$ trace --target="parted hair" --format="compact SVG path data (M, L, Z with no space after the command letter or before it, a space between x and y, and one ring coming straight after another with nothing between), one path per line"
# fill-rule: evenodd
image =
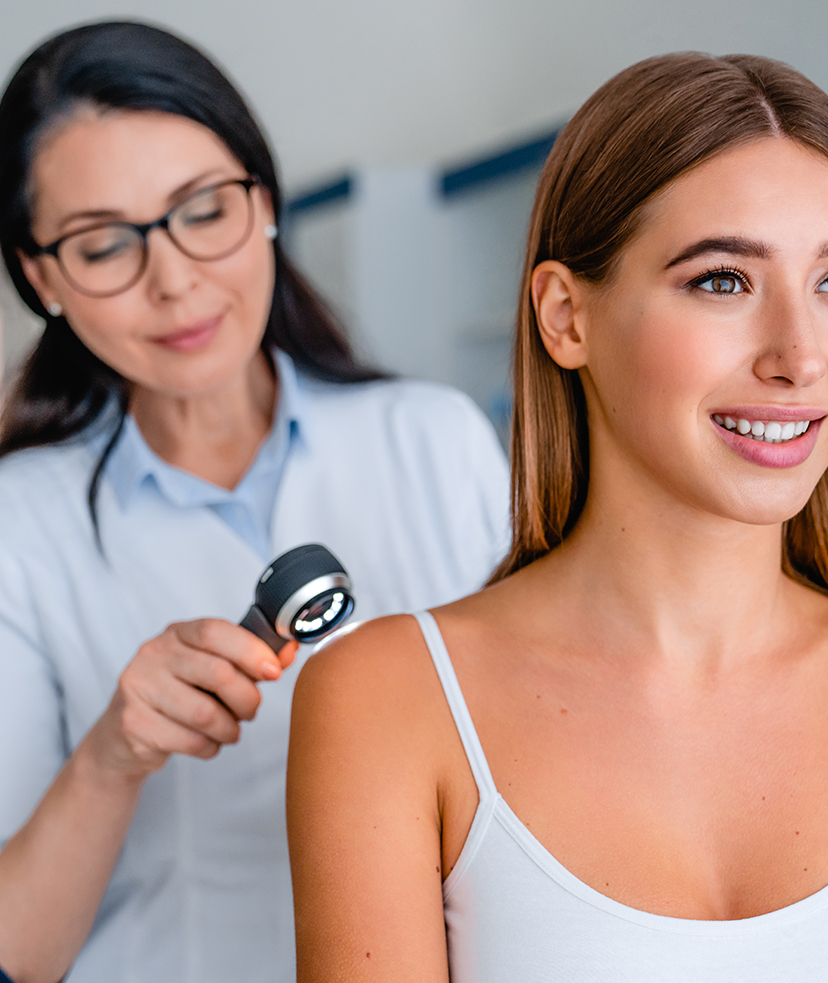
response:
M519 300L514 358L514 412L512 430L512 548L491 579L494 583L553 550L570 532L584 508L589 478L589 441L584 394L578 372L558 367L542 345L531 295L532 272L544 260L558 260L584 282L597 285L609 281L622 249L639 231L645 204L660 190L683 173L719 152L766 137L789 138L828 157L828 94L786 64L763 57L746 55L713 56L689 52L649 58L621 72L598 89L569 121L554 144L541 176L532 214ZM824 474L803 510L783 524L783 570L797 581L825 592L828 588L828 481Z

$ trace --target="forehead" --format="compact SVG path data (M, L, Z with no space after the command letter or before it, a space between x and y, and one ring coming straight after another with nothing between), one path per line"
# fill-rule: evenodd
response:
M30 188L35 219L47 221L75 211L110 210L152 217L171 192L200 174L215 171L235 174L240 166L224 143L207 127L184 117L160 112L102 111L89 107L83 107L47 131L37 146L30 176Z
M739 235L773 244L808 247L811 237L823 242L828 236L828 159L817 151L785 138L766 138L718 154L681 175L653 198L645 208L639 232L630 248L670 248L681 240L699 239L715 235Z

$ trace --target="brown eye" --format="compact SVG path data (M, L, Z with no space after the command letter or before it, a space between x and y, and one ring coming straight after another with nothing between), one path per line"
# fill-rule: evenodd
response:
M713 274L709 274L695 282L695 286L702 290L719 295L728 295L740 293L744 291L744 284L741 277L733 273L723 272Z

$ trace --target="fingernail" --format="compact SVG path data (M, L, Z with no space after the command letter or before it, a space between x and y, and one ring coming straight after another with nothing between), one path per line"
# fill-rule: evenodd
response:
M281 669L271 663L263 663L261 670L261 675L270 679L278 679L281 674Z

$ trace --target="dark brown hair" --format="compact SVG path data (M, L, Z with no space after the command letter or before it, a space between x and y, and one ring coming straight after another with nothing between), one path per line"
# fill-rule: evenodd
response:
M692 52L655 57L635 64L605 83L576 113L556 140L541 177L532 215L519 304L514 368L515 406L512 435L512 548L492 579L499 580L552 550L570 532L582 510L587 493L589 448L584 396L578 372L558 367L542 346L531 296L531 276L537 264L555 259L591 285L606 282L621 251L639 229L644 205L667 184L716 153L766 137L787 137L828 157L828 95L791 67L767 58L745 55L718 57ZM828 590L828 483L823 475L803 510L784 524L783 569L798 581L821 590Z

